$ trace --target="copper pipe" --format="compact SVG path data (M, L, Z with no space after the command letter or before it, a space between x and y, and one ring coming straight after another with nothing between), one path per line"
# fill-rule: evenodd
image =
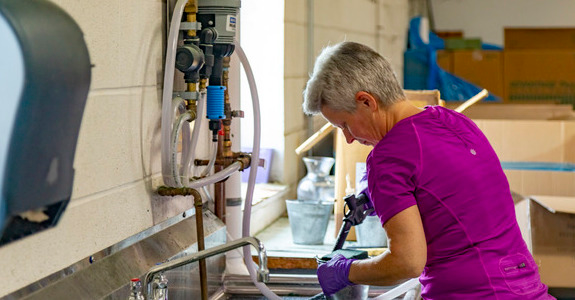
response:
M229 77L230 57L224 57L222 64L223 69L222 76L222 83L225 87L224 94L224 111L226 118L222 120L223 129L222 127L223 135L218 135L218 148L217 159L224 163L222 164L216 165L216 172L233 163L234 159L234 154L231 149L232 144L231 141L231 123L232 115L229 94ZM225 208L226 204L225 189L225 183L221 182L215 184L215 206L216 214L225 224Z
M224 57L222 65L223 67L222 77L223 85L225 86L224 95L224 111L226 118L222 121L223 125L223 134L224 132L223 141L223 154L224 158L228 159L227 163L232 164L233 154L231 148L231 129L232 113L230 100L229 93L229 77L230 57Z
M220 219L225 223L225 185L222 181L214 184L214 207L216 216ZM218 146L216 160L222 161L224 163L215 165L215 172L217 173L225 168L225 160L223 156L223 149L222 142L223 144L222 136L218 134Z
M242 165L240 169L240 171L241 171L249 167L250 167L251 158L251 154L247 153L239 152L234 152L233 155L233 162L237 161L241 163ZM204 160L196 159L195 161L195 165L198 166L203 166L208 165L209 161L210 160ZM225 164L225 160L223 159L216 159L215 164L216 165L223 165ZM263 160L260 160L260 164L259 165L263 167Z
M174 196L178 195L187 196L192 195L194 198L194 202L196 221L196 228L197 238L198 252L205 250L205 239L203 225L203 202L200 193L196 190L192 188L182 187L184 188L175 188L162 186L158 188L158 194L162 196ZM205 259L200 259L199 262L200 276L201 294L202 300L208 300L207 274L207 268Z
M198 248L198 252L204 250L205 250L204 238L203 219L203 204L201 196L195 189L194 200L194 205L196 213L197 242ZM200 277L201 293L202 300L208 300L207 272L207 268L205 259L200 259L199 262Z

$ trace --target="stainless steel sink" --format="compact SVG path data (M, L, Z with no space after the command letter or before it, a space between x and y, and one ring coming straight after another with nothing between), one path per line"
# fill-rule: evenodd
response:
M285 300L296 300L309 299L322 291L315 275L305 274L283 274L279 275L272 272L270 276L270 281L266 284L273 292L280 296ZM267 300L253 284L248 276L238 275L226 275L224 279L223 290L213 295L209 300ZM392 289L394 287L370 287L369 296L371 298L378 296Z

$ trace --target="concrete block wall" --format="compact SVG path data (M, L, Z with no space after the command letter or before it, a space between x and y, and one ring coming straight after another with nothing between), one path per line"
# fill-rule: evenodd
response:
M308 118L303 115L301 107L303 100L302 94L309 76L308 55L312 55L312 63L325 46L344 41L354 41L363 43L375 49L390 60L400 80L403 76L403 53L405 49L408 23L408 2L404 0L360 0L356 1L334 0L291 0L285 2L285 77L284 108L286 124L285 131L285 147L284 168L286 183L292 187L291 197L295 197L295 187L299 179L303 177L306 171L300 156L296 155L294 151L300 144L308 138ZM308 44L308 1L313 1L313 45ZM317 115L313 120L314 132L323 126L325 120Z
M0 269L2 273L3 283L0 287L0 298L83 259L122 240L154 225L151 194L154 179L158 179L160 170L160 127L163 36L162 27L166 1L107 0L93 1L52 0L73 17L82 29L93 65L91 87L81 126L74 164L76 172L71 203L56 227L12 243L0 248Z
M153 196L153 190L160 182L160 129L162 65L166 0L106 0L94 1L52 0L74 18L84 33L93 65L91 87L80 131L74 165L76 172L72 200L57 227L10 244L0 248L0 267L4 280L0 290L0 297L7 295L150 227L165 219L155 217L158 198ZM404 33L401 19L385 19L382 15L407 16L407 4L400 0L387 0L373 1L315 0L315 38L312 51L315 58L323 46L347 39L365 43L388 55L400 73ZM293 188L291 197L295 197L295 185L305 172L301 158L295 155L294 149L307 138L307 122L301 110L302 92L308 77L307 19L305 15L306 0L285 0L285 87L284 91L285 151L283 169L285 181ZM318 129L322 124L321 118L316 118Z

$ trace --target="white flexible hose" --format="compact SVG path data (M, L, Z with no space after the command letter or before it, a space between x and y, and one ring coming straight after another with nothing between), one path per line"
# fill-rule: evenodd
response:
M216 141L214 142L212 142L212 152L208 164L204 170L201 175L202 177L208 175L212 167L213 168L214 167L217 156L218 146L218 142Z
M211 169L215 164L215 163L217 156L218 147L218 143L217 141L212 143L212 152L209 163L203 171L201 175L202 177L208 175ZM207 186L203 186L202 189L204 192L205 196L208 201L213 201L212 197L207 188Z
M416 288L420 284L419 279L420 278L414 278L405 282L391 290L381 295L374 298L372 299L377 300L392 300L409 291Z
M184 180L189 181L190 175L191 173L193 176L193 159L195 158L195 154L197 143L199 139L200 131L203 119L204 119L204 109L206 105L206 92L202 91L200 94L200 98L197 107L196 119L194 123L194 128L192 132L191 143L190 142L189 154L183 162L183 176Z
M195 189L221 181L227 178L235 172L239 171L242 165L241 163L236 161L229 166L222 170L212 175L198 180L191 181L187 187Z
M189 159L190 139L190 126L182 126L182 158L181 156L182 165L181 163L179 174L183 174L183 170L184 166L183 163ZM177 97L172 100L173 117L178 114L182 114L186 112L186 103L184 99L179 97ZM188 181L183 181L186 182Z
M245 54L237 41L234 41L235 48L235 52L238 56L243 67L249 84L252 101L254 117L254 137L252 151L252 157L250 165L250 170L244 207L242 234L243 237L248 237L250 234L250 224L252 201L259 160L260 143L261 133L261 122L259 102L259 98L252 70ZM263 295L269 299L276 300L283 299L272 291L263 283L257 281L256 276L256 264L253 262L249 246L243 247L244 260L251 278L253 282Z
M171 168L170 159L171 150L170 147L170 140L173 118L172 102L173 82L175 67L175 56L179 31L184 8L188 0L178 0L174 8L167 42L165 68L162 101L161 141L162 172L164 183L169 186L174 186L175 182Z
M180 131L184 124L191 120L191 115L188 111L186 113L179 115L177 119L174 124L171 136L171 143L172 147L171 156L171 161L172 168L171 166L172 175L175 181L177 187L182 187L184 186L181 181L181 177L177 170L179 170L178 165L178 158L177 160L178 152L178 144Z

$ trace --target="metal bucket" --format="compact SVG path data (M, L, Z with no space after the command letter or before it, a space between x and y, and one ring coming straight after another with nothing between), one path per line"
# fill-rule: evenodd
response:
M332 215L334 203L332 202L322 202L293 200L286 200L286 204L293 241L295 244L312 245L319 245L323 244L324 239L329 221L331 213Z
M387 247L387 237L386 233L381 224L379 217L375 216L367 216L361 224L355 226L356 231L356 235L358 246L363 247Z
M354 286L349 286L339 291L333 295L324 297L328 300L366 300L368 297L369 285L352 285Z

